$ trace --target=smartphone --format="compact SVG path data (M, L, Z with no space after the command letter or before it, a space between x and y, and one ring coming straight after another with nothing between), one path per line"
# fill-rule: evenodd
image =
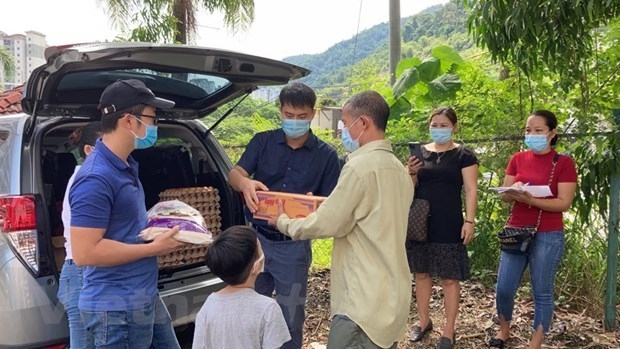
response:
M424 165L424 158L422 152L421 145L423 144L416 142L410 142L409 145L410 153L411 155L416 157L422 164L423 167Z

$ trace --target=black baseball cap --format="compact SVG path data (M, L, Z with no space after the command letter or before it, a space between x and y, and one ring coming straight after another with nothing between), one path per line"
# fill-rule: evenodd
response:
M105 88L101 95L98 109L101 110L103 115L107 115L137 105L144 104L159 108L166 109L174 107L175 102L165 99L156 97L153 93L142 81L135 79L128 79L126 80L117 80Z

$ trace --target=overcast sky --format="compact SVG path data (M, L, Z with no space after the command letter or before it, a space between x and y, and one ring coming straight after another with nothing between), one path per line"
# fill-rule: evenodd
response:
M248 31L239 33L233 36L222 25L222 14L200 14L199 19L199 35L196 41L197 45L238 51L276 59L304 53L310 54L321 53L340 41L350 39L358 32L380 23L389 21L389 0L255 0L255 20ZM49 45L110 40L118 35L101 9L96 6L97 0L28 0L10 1L2 1L3 15L0 24L0 30L8 34L22 34L28 30L35 30L45 34ZM401 17L406 17L417 13L432 5L447 3L449 0L401 0Z

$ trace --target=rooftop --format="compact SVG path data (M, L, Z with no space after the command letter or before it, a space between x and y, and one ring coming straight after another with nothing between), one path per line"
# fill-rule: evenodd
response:
M14 114L21 113L22 111L21 103L22 93L24 85L20 85L10 90L5 91L0 93L0 115Z

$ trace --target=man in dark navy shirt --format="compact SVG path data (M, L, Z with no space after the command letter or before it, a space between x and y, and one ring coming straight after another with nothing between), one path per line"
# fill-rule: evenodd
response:
M308 271L311 261L311 248L310 241L293 241L267 224L266 220L254 220L251 215L257 210L257 190L266 190L323 196L328 196L336 185L340 171L340 165L335 149L315 136L310 129L310 123L314 115L316 96L311 88L301 83L295 82L284 87L279 94L282 128L256 134L248 144L244 153L239 161L229 174L229 185L243 194L246 205L246 215L257 232L265 254L265 268L256 281L255 291L271 297L275 289L277 301L280 305L291 334L291 340L283 345L283 349L301 349L307 285Z

